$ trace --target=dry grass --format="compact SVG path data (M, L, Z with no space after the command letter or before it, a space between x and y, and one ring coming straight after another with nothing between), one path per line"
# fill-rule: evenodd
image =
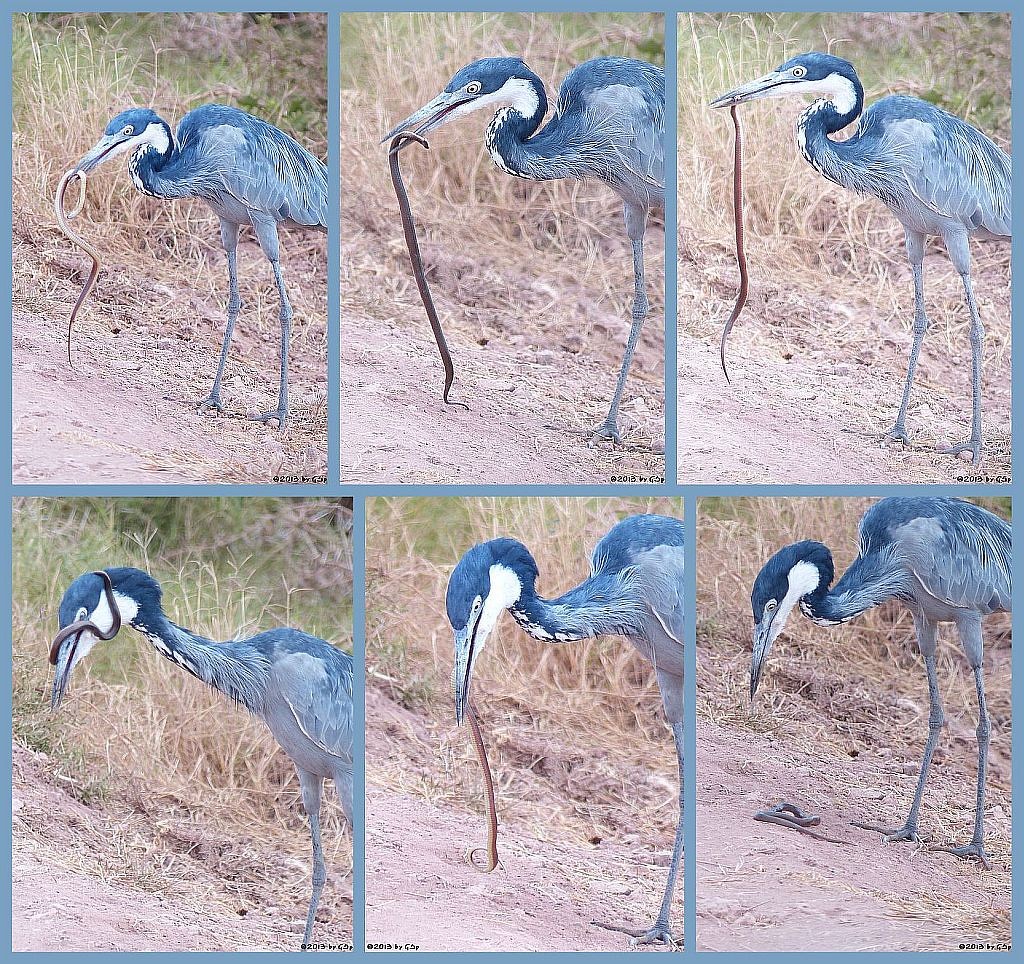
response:
M440 91L459 68L480 56L521 55L554 94L566 71L585 59L601 55L629 56L662 62L662 16L651 14L402 14L345 14L342 18L342 50L343 290L346 308L374 318L391 318L410 286L394 197L380 136ZM562 293L580 289L607 302L608 310L627 318L632 290L632 271L618 199L600 184L561 181L529 182L506 176L493 165L483 146L482 130L489 119L482 115L433 134L429 153L413 148L402 154L410 196L424 246L460 254L452 269L460 278L467 274L492 293L494 303L471 303L451 321L476 340L493 337L496 307L523 315L557 311ZM648 283L654 315L662 306L663 273L656 242L650 242ZM536 277L546 295L528 290ZM383 271L382 260L396 269Z
M121 828L99 848L71 831L68 844L79 855L70 865L101 865L104 877L155 890L167 881L159 868L185 852L215 867L247 893L258 893L261 882L279 897L282 880L297 907L306 899L308 838L294 768L263 725L164 660L130 630L99 646L77 671L70 698L57 716L48 712L50 677L45 655L62 592L75 576L98 566L125 564L147 569L164 585L164 607L173 621L219 640L279 625L296 625L351 650L351 508L339 501L251 499L23 499L14 505L13 624L14 738L48 757L64 788ZM341 831L341 810L331 802L325 809L325 844L338 881L351 860L351 844ZM269 852L285 860L234 868L222 842L239 841L252 850ZM331 906L341 899L344 883L327 897ZM130 847L116 841L125 834L132 838Z
M684 269L706 287L724 279L732 286L735 272L732 209L732 125L727 112L707 110L707 103L725 90L763 74L791 56L809 49L827 50L853 61L865 86L867 102L889 93L909 93L937 103L982 128L1004 148L1010 149L1009 84L1009 14L688 14L681 15L679 26L679 188ZM835 343L838 356L844 341L851 352L876 339L876 325L895 319L909 331L912 313L912 289L900 225L879 202L837 189L808 167L792 139L798 104L785 99L759 102L741 109L745 135L745 181L747 244L754 282L774 304L788 291L800 292L821 309L775 319L782 333L794 325ZM986 330L986 363L1009 361L1009 336L1010 245L981 242L973 246L977 283ZM933 340L942 337L950 348L966 345L967 315L956 270L944 258L928 265L926 288ZM702 337L712 333L710 319L686 317L680 322ZM843 312L843 324L833 323L837 300L856 310Z
M438 802L478 809L479 791L454 780L451 739L458 741L459 773L477 779L468 739L454 733L451 705L452 638L444 607L447 579L457 560L472 544L502 535L518 538L533 551L541 573L537 591L550 597L585 579L593 546L619 517L645 511L681 516L679 499L419 499L369 499L367 525L367 682L410 711L395 728L390 759L368 758L370 778ZM475 702L487 732L489 753L501 786L503 816L515 816L537 828L577 824L626 826L636 833L656 808L659 826L674 827L675 758L651 667L622 639L594 639L557 647L531 640L508 618L498 624L474 673ZM413 767L398 750L400 733L417 746Z
M895 760L917 765L927 732L927 691L923 664L916 649L912 618L905 608L890 604L871 610L854 622L829 631L795 615L772 650L756 702L749 709L747 697L751 638L750 588L763 562L782 545L810 537L831 547L839 574L855 558L857 523L872 499L727 498L698 501L698 715L734 729L775 735L794 751L814 758L824 752L840 760L875 750L892 751ZM975 733L977 709L973 678L952 629L943 626L938 653L938 675L948 721L938 753L955 759L957 782L946 794L932 780L925 801L929 826L939 835L962 836L973 814L970 790L977 752ZM986 690L992 729L987 807L990 812L1002 807L999 819L990 819L987 828L993 853L1010 854L1011 664L1010 614L999 614L986 619ZM1009 517L1009 499L976 500L1005 517ZM1009 883L1009 861L993 875L993 889Z

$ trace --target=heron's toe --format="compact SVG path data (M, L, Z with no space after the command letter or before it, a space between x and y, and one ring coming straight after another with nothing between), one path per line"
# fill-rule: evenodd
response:
M622 440L615 423L606 421L596 428L590 435L588 442L588 447L592 448L604 441L609 441L615 444L622 444Z
M199 403L198 410L201 414L210 411L223 412L223 403L219 394L215 393L211 393L206 399Z
M890 440L906 445L910 445L910 440L904 427L899 425L895 425L885 434L884 438Z
M981 460L981 439L977 440L972 440L950 447L939 449L941 453L955 456L959 456L963 454L969 454L971 463L976 466L980 464Z
M933 846L929 848L932 852L943 852L952 854L964 860L973 860L979 862L987 870L992 871L991 861L982 844L972 842L968 845L959 847L947 846Z
M631 944L635 946L650 944L664 944L670 946L675 946L677 942L668 927L656 924L648 930L633 937Z
M286 409L275 410L249 415L250 420L259 422L270 425L272 424L280 429L285 429L288 414Z

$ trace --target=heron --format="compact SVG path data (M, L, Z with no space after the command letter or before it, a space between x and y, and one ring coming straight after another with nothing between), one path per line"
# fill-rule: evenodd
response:
M474 666L503 609L508 610L521 628L533 638L549 643L565 643L603 635L623 635L655 669L664 710L674 737L679 775L679 815L664 896L654 925L643 931L597 922L599 926L629 934L638 943L675 943L669 925L671 904L683 846L683 717L684 525L677 519L655 515L634 515L617 522L597 544L592 554L590 576L582 583L552 601L538 596L535 586L540 570L525 545L508 537L477 544L465 553L453 571L447 588L446 609L454 634L454 699L457 724L463 723Z
M251 226L271 268L279 296L281 335L279 399L277 409L252 416L254 420L285 427L288 415L288 360L293 311L287 295L280 260L278 225L327 231L328 207L327 171L325 164L280 129L237 108L209 103L185 113L174 134L169 124L151 109L138 107L116 114L94 147L78 162L74 170L86 174L115 157L128 153L128 172L136 188L148 196L165 199L197 198L205 202L220 219L220 237L227 259L229 282L227 324L216 375L209 396L199 404L200 411L224 411L221 386L233 331L242 306L238 285L236 252L241 228Z
M979 709L977 787L974 833L968 846L932 848L991 866L984 847L983 813L990 728L983 677L983 618L994 613L1011 611L1011 527L1005 520L973 503L954 498L930 497L890 497L877 502L864 513L859 525L859 554L833 588L834 566L829 548L816 541L802 541L782 548L767 561L754 582L751 597L754 627L749 696L754 699L770 648L796 606L817 625L833 626L848 622L869 609L892 600L911 610L918 646L925 663L930 703L927 741L909 814L903 826L895 829L863 824L859 826L884 833L888 841L919 841L919 811L931 761L944 720L936 668L936 645L939 623L956 625L962 649L973 672Z
M644 238L650 211L664 211L664 124L665 86L663 69L638 60L608 57L589 60L573 68L564 78L553 114L541 129L549 104L543 81L518 57L490 57L471 62L456 73L443 91L398 125L383 139L384 143L405 130L421 136L478 110L495 110L485 132L485 146L497 167L510 176L532 180L595 179L604 182L622 201L626 234L632 247L634 282L631 327L610 406L604 421L589 434L591 443L604 439L619 444L618 413L631 364L649 307L644 272Z
M313 860L312 891L305 927L303 950L311 943L314 921L326 878L320 827L321 799L324 779L333 779L349 828L352 824L353 762L353 658L324 640L292 628L276 628L247 638L218 643L174 624L163 611L161 586L150 574L135 568L119 567L85 573L70 583L59 606L59 629L48 656L55 669L51 705L55 711L63 701L72 672L99 641L112 639L125 624L140 633L162 656L221 693L263 721L295 765L311 835Z
M924 301L923 259L927 237L941 236L949 258L960 275L969 316L972 357L972 419L970 440L940 450L947 454L970 453L974 465L981 460L983 328L972 284L970 240L1011 237L1011 158L986 135L959 118L915 96L889 95L864 108L864 88L851 62L829 54L811 52L789 59L773 72L720 96L710 106L720 108L759 99L810 95L814 101L800 114L796 129L800 152L819 174L847 190L876 197L893 213L904 229L906 252L912 268L915 296L912 345L899 413L887 436L909 446L905 422L921 346L929 324ZM857 123L847 140L835 141L832 137Z

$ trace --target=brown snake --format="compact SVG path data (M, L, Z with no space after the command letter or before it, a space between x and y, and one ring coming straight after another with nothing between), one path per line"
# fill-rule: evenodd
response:
M470 848L466 854L466 859L478 871L488 873L494 870L498 864L497 841L497 832L498 826L493 783L480 727L472 703L466 702L466 713L481 766L485 785L488 823L488 840L487 847Z
M807 815L796 805L785 802L781 802L774 807L756 812L753 820L769 823L796 830L813 838L837 844L848 845L847 841L837 839L813 831L808 828L819 826L821 819L818 815Z
M442 398L445 404L462 406L468 410L469 406L462 402L449 400L449 394L454 378L454 367L444 334L433 301L425 275L417 237L416 225L411 211L411 207L400 169L399 152L412 143L417 143L429 151L429 144L426 139L412 132L400 131L391 141L388 155L391 177L401 213L403 228L411 264L419 293L433 333L445 372L445 381Z
M727 383L730 381L726 365L726 341L733 325L739 316L746 302L748 291L748 277L744 241L742 167L742 128L737 109L738 105L734 104L729 109L735 128L733 194L737 262L740 275L740 285L732 312L724 327L721 339L720 350L721 364Z
M100 267L99 255L95 248L71 228L70 221L82 211L85 202L87 175L79 169L65 172L59 183L55 197L54 208L57 221L62 231L73 243L87 254L92 259L92 267L68 321L67 350L69 365L74 369L71 346L72 329L79 311L97 279ZM78 179L80 187L78 202L72 210L66 210L64 204L67 189L72 179Z

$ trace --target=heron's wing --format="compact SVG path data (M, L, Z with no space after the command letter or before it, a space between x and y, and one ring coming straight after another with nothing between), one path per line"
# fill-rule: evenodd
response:
M637 552L634 565L638 572L639 583L650 608L667 635L679 645L681 653L684 637L685 597L684 574L684 550L682 546L662 545Z
M976 610L984 614L1011 609L1012 557L1010 525L1003 519L969 502L948 498L929 498L910 502L911 507L918 505L917 511L886 520L886 536L896 547L913 576L929 594L951 606ZM865 514L865 523L862 527L862 552L868 537L869 516ZM884 513L885 502L874 507Z
M278 694L302 732L313 744L332 756L349 763L353 760L352 742L353 682L352 661L350 656L324 643L329 653L320 648L313 653L296 650L280 655L273 663L273 682Z
M1011 232L1011 158L980 131L951 114L912 98L894 97L885 100L894 102L883 120L884 126L880 156L891 164L895 159L901 164L911 198L929 211L962 223L970 231L983 230L995 236L1009 236Z
M210 105L192 112L182 121L178 133L181 156L187 163L189 176L197 182L207 182L213 190L221 191L254 212L272 217L276 221L290 220L298 224L326 228L328 215L327 166L282 131L242 111Z

